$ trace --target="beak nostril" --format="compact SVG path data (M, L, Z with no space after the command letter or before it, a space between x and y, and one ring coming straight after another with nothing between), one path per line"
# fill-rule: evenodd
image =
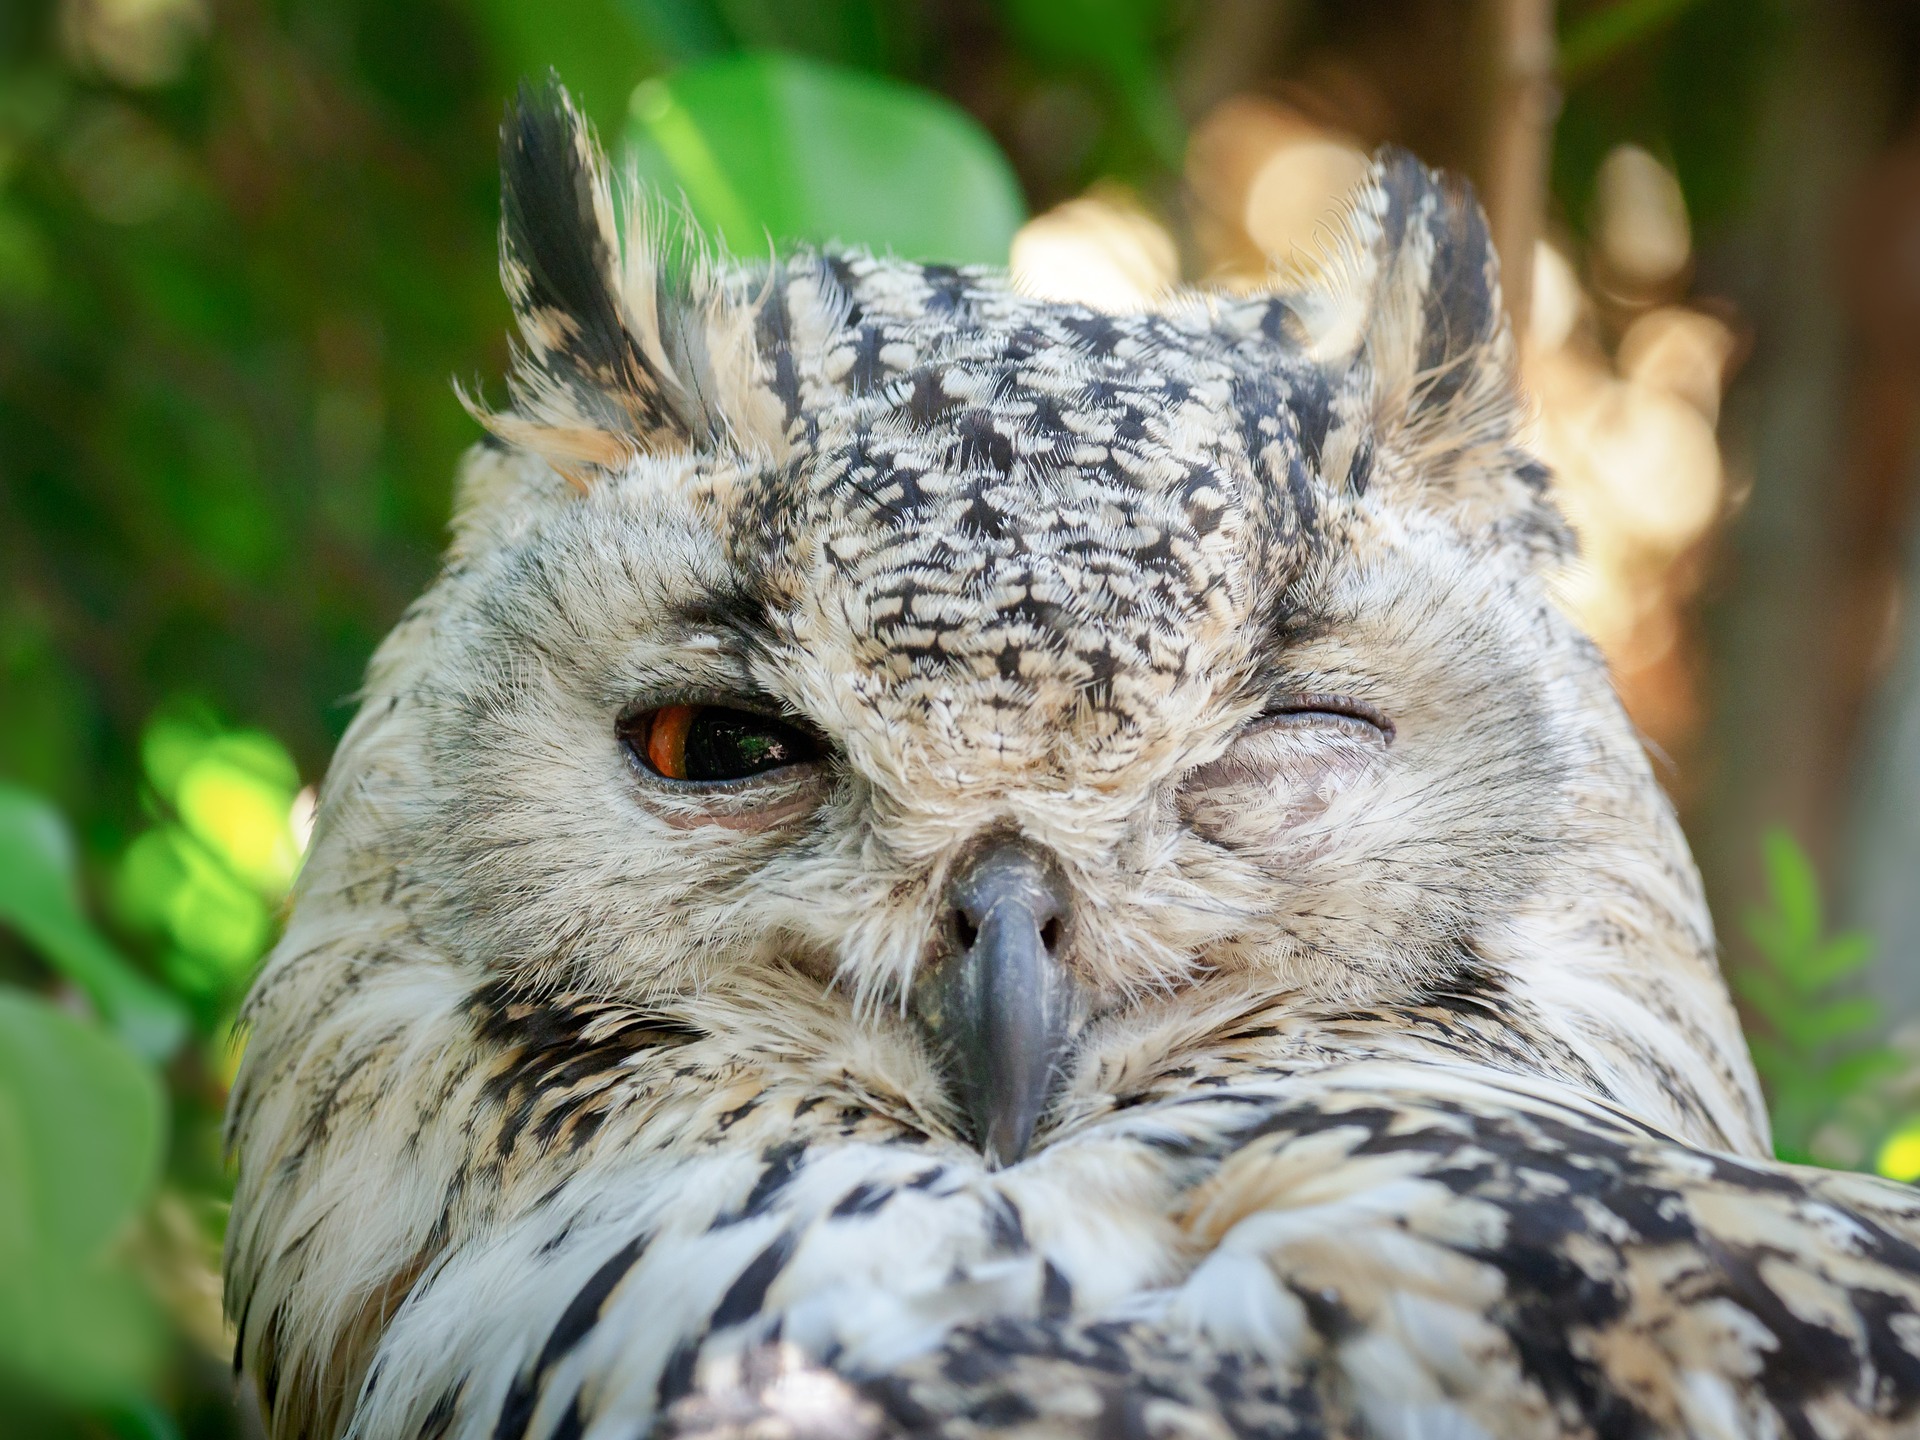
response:
M959 950L963 952L972 950L979 939L979 926L966 910L957 908L950 912L952 931ZM1058 916L1048 918L1039 930L1039 937L1045 951L1050 955L1056 954L1062 937L1062 923Z
M1085 999L1060 957L1072 925L1072 897L1057 859L1019 836L993 832L961 856L946 879L932 952L914 980L910 1000L969 1135L993 1167L1011 1166L1025 1155L1069 1058Z

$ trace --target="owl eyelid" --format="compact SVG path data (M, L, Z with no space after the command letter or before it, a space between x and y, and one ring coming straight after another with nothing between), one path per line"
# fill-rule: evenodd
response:
M1299 692L1278 696L1270 701L1253 723L1295 716L1323 715L1363 723L1377 730L1386 744L1391 745L1397 732L1394 722L1376 706L1352 696L1318 692Z
M631 700L618 711L615 722L617 729L623 731L655 712L675 707L714 708L736 711L779 722L820 738L809 721L773 696L758 692L749 694L702 687L697 689L661 691Z
M1276 732L1291 730L1304 734L1315 722L1359 740L1356 730L1363 728L1384 749L1391 744L1396 732L1392 721L1376 707L1353 697L1317 692L1295 692L1276 696L1233 735L1224 752L1187 773L1180 782L1183 792L1203 792L1218 786L1256 782L1286 763L1271 750L1262 750L1259 743L1263 737L1277 739ZM1297 743L1281 741L1281 755L1297 752Z

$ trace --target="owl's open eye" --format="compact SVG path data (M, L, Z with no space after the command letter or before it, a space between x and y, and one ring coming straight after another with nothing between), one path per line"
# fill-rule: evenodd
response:
M622 718L618 733L637 761L652 774L673 782L714 783L740 780L821 758L824 744L815 736L789 722L759 713L718 705L677 703Z

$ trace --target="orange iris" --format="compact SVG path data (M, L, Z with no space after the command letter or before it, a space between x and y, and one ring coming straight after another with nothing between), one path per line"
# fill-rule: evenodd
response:
M647 760L659 774L669 779L686 780L688 776L686 765L686 743L689 731L699 707L688 705L672 705L655 711L649 723L645 747Z

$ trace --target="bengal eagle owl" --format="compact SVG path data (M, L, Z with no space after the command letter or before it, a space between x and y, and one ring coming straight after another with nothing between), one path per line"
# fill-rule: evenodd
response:
M1570 542L1527 449L1488 232L1471 195L1399 153L1379 157L1319 263L1257 295L1175 294L1150 313L1116 316L1024 296L999 273L820 249L761 264L694 264L619 202L591 138L558 92L524 93L504 132L503 271L522 335L508 404L466 462L446 569L380 650L332 772L288 932L255 990L231 1125L241 1164L227 1274L239 1352L279 1438L1220 1437L1868 1436L1920 1433L1920 1205L1905 1186L1776 1165L1691 861L1593 646L1548 597Z

